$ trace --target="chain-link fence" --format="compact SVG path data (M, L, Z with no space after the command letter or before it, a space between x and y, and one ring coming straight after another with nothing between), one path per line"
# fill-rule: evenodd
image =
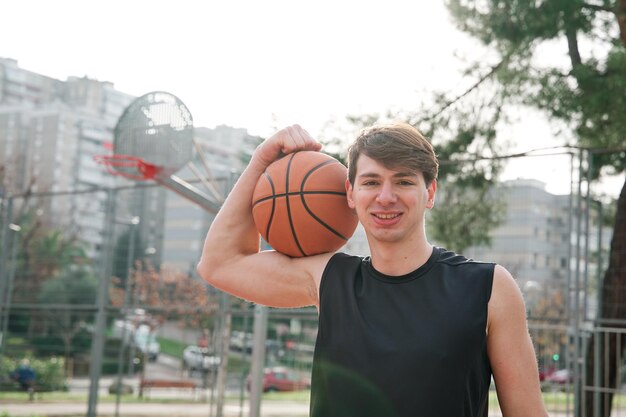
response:
M9 375L20 366L31 366L37 375L34 392L70 391L84 394L91 413L104 395L116 400L116 413L124 414L124 399L138 397L206 403L208 415L220 415L225 400L240 406L240 415L246 414L251 365L259 342L253 337L259 309L249 303L224 295L202 282L194 271L212 215L157 185L144 183L97 189L36 191L21 196L7 196L2 200L0 244L0 386L3 391L22 389ZM612 233L610 205L593 195L593 187L585 176L588 154L575 154L571 159L568 194L554 194L536 180L509 180L494 192L507 208L502 222L490 231L491 245L470 247L464 253L473 258L498 262L511 271L518 281L527 303L530 331L537 355L545 401L552 416L603 416L611 399L614 416L626 415L626 406L622 387L624 322L617 318L602 321L600 313L608 297L604 279ZM269 309L267 327L262 339L264 367L275 372L263 377L264 390L307 388L317 328L317 313L313 308L293 310ZM346 248L353 253L367 254L365 236L357 234ZM498 412L495 391L490 410ZM552 157L545 156L541 163L549 164Z

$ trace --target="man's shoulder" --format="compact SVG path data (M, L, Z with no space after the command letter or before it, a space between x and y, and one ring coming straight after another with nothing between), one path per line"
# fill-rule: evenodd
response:
M325 267L323 275L326 275L332 272L340 272L354 269L359 267L363 264L369 262L369 257L360 255L349 254L344 252L336 252L329 257Z
M476 265L482 265L487 266L493 268L495 264L492 262L486 262L478 260L473 259L444 248L436 247L435 246L435 250L438 251L437 262L439 263L446 264L451 266Z
M341 266L354 265L359 265L369 260L369 256L356 255L343 252L336 252L329 258L327 264L326 269L333 267Z
M332 256L331 259L335 258L342 259L347 259L355 261L362 261L366 259L369 259L369 256L352 254L344 252L338 251L339 252L335 252Z
M439 267L437 269L441 275L456 281L472 282L472 286L479 282L483 282L490 293L493 281L496 264L491 262L478 261L442 248L436 263Z

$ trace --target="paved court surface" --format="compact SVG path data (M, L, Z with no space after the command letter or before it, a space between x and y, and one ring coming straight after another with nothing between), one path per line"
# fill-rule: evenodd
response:
M123 417L140 416L167 416L171 417L194 416L208 417L215 414L215 409L211 415L209 404L188 403L167 404L121 403L119 409L119 415ZM0 403L0 415L6 411L11 417L26 416L85 416L87 411L87 404L79 403L47 403L43 401L36 401L31 403L27 402L19 403ZM281 401L279 402L267 402L262 405L261 414L267 417L280 416L301 417L308 416L308 404ZM239 405L227 404L224 410L225 416L248 416L247 406L241 411ZM115 403L102 403L97 406L97 416L115 416Z
M153 404L137 403L121 403L119 410L119 416L124 417L164 416L173 417L193 417L197 416L210 417L215 416L215 410L211 411L209 404L189 403L166 404L160 403ZM47 403L43 401L36 401L31 403L27 402L17 403L0 403L0 415L5 412L12 417L42 416L49 417L72 416L86 416L87 404L77 403ZM261 417L308 417L308 404L300 402L278 401L267 401L262 404ZM236 404L226 404L224 411L226 417L248 417L248 409L244 406L243 410ZM97 414L102 417L115 416L115 403L100 403L97 409ZM549 417L567 417L565 413L551 413ZM489 417L502 417L499 412L493 411L489 413Z

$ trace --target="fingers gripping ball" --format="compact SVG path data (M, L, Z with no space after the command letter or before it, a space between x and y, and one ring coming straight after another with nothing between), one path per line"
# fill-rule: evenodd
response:
M328 155L312 151L302 151L287 155L271 164L258 181L253 196L253 217L259 233L272 248L291 257L299 257L334 251L343 246L352 235L359 221L347 204L345 185L348 170L340 162Z

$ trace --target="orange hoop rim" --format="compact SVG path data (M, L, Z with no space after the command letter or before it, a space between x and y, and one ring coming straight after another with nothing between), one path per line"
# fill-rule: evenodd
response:
M108 172L113 175L120 176L130 179L139 181L152 179L160 172L160 168L143 160L142 158L130 155L120 154L114 154L110 155L97 155L92 158L99 164L105 165ZM136 169L136 173L118 170L118 168Z

